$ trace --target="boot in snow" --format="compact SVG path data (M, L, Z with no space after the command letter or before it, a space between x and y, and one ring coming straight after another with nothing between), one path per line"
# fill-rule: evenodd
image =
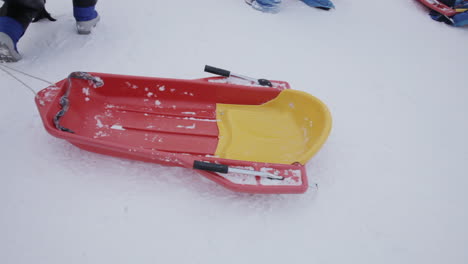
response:
M325 10L329 10L333 8L335 8L333 3L329 0L300 0L302 1L309 6Z
M245 0L245 2L253 7L253 8L262 12L269 13L278 13L279 11L279 5L281 4L281 0Z
M17 43L21 37L24 33L24 30L21 24L13 18L5 16L1 16L0 19L0 62L15 62L20 60L21 56L17 49Z
M96 26L100 19L100 17L96 10L94 6L86 7L76 7L75 5L74 10L74 17L75 17L78 34L90 34L93 28Z

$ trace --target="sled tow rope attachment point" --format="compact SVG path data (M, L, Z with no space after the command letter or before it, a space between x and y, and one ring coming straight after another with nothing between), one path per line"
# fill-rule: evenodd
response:
M68 99L72 86L72 78L79 79L88 80L92 82L96 87L100 87L104 85L104 82L98 77L93 76L90 74L86 72L73 72L68 76L67 81L68 85L67 89L65 93L60 99L60 105L62 108L55 116L53 120L54 123L57 129L58 129L65 132L73 133L75 132L71 130L60 125L60 121L61 117L63 117L68 110L69 108L69 99Z

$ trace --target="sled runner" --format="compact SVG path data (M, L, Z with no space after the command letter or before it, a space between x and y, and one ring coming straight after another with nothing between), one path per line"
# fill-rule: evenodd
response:
M234 191L253 193L304 193L309 186L304 165L323 145L331 129L331 116L325 105L316 98L302 91L292 90L286 82L250 78L219 69L207 67L208 71L229 77L215 77L193 80L141 77L94 73L76 72L58 83L39 92L35 100L46 130L52 135L66 140L82 149L103 154L161 164L195 169L204 176Z

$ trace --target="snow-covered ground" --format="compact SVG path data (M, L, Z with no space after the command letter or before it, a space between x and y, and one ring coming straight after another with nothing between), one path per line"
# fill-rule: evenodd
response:
M108 157L84 151L46 133L36 109L32 94L6 74L0 72L1 97L0 102L0 264L53 263L468 263L468 87L466 71L468 60L468 29L453 28L430 20L426 9L413 0L376 1L372 0L335 0L336 10L328 12L313 9L296 0L283 0L283 11L275 15L258 13L239 0L164 1L160 0L100 1L98 5L102 19L92 36L75 35L70 1L50 1L47 8L59 20L54 23L45 21L31 25L19 45L24 60L11 66L52 81L60 80L76 70L191 79L210 75L202 72L205 63L253 76L289 81L293 88L311 93L324 101L330 108L334 121L332 132L326 145L307 165L310 181L319 183L319 190L300 195L251 195L235 193L204 179L194 171ZM38 91L46 85L28 80Z

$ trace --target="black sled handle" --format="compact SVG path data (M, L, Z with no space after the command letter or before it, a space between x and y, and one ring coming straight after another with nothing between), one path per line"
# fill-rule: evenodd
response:
M204 71L210 73L226 77L234 76L242 79L250 81L255 82L262 86L266 86L273 87L272 83L269 80L265 79L258 79L241 75L236 73L231 73L230 71L223 69L207 65L205 65L205 67Z
M229 77L231 75L230 71L222 69L207 65L205 65L205 67L204 71L210 73L226 77Z
M266 79L258 79L258 83L263 86L266 86L273 87L272 83L268 80Z
M271 173L260 171L251 170L235 168L230 167L227 165L219 164L208 162L199 161L195 160L193 164L193 168L196 169L220 173L228 173L230 172L243 174L247 175L251 175L263 177L273 180L284 180L284 176L279 176Z
M193 168L196 169L207 171L217 172L222 173L228 173L229 168L227 165L217 164L209 162L197 161L196 159L193 164Z

